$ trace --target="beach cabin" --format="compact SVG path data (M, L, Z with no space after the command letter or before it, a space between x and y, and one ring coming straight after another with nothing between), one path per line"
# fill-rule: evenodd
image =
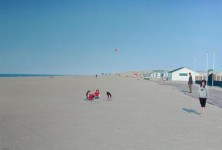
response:
M163 79L167 77L168 75L168 71L164 70L153 70L149 75L151 79Z
M166 80L168 76L168 71L166 70L154 70L150 71L147 71L142 73L142 77L145 79L150 80L151 79L156 80L163 79L161 80Z
M196 72L186 67L180 67L182 68L178 68L169 72L168 76L168 80L171 81L188 81L189 77L189 73L193 74L192 75L193 81L195 81L195 76L199 76L200 75Z

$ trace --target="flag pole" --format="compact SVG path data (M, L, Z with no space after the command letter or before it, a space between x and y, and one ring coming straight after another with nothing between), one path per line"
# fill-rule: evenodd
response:
M214 71L215 65L214 67L215 63L215 48L213 51L213 66L212 79L212 88L214 85Z
M196 57L194 57L194 80L196 84Z
M206 52L206 82L208 86L208 52Z

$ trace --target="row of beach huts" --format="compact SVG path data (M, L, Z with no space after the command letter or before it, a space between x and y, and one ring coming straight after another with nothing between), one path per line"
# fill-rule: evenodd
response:
M148 80L157 80L176 81L188 81L189 73L191 73L194 81L198 82L199 81L203 80L203 79L216 82L221 82L221 86L222 84L222 73L217 72L213 72L213 70L212 69L208 70L208 72L193 71L193 70L187 67L181 67L170 71L164 70L157 70L138 72L128 72L127 77L140 78L142 78ZM209 84L210 86L210 81Z

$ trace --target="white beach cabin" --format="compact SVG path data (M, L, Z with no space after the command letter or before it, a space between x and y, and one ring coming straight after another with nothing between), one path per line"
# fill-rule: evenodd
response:
M171 81L188 81L189 77L189 73L191 73L193 81L195 81L195 76L197 76L200 74L186 67L182 67L177 69L176 69L169 72L168 76L168 80Z

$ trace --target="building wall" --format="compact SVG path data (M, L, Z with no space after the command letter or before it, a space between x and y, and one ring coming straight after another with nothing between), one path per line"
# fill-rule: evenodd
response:
M195 76L199 74L187 68L183 68L181 69L176 71L172 73L171 72L171 76L169 76L169 79L173 81L188 81L189 77L189 73L193 74L192 75L193 81L195 81Z

